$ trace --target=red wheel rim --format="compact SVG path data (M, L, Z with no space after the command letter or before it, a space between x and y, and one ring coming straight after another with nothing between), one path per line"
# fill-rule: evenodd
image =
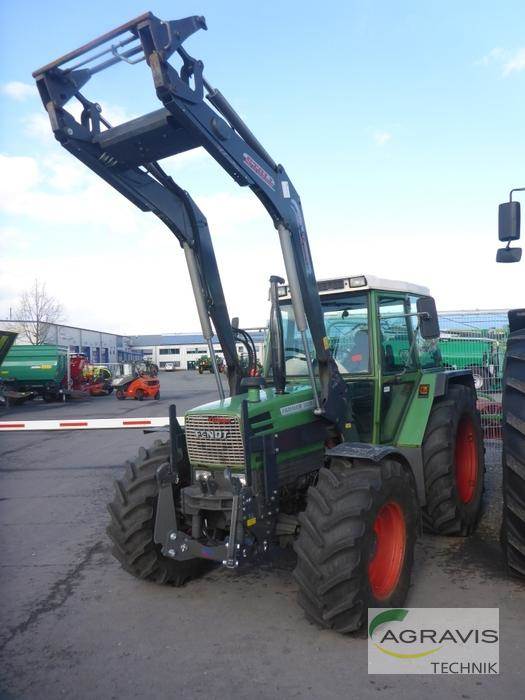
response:
M461 419L458 425L456 437L455 454L455 470L457 490L460 500L464 503L468 503L473 499L477 482L478 464L478 460L476 436L471 416L465 415Z
M375 550L368 566L368 573L371 590L375 598L380 600L388 598L397 586L403 566L406 544L406 527L404 515L400 506L395 501L390 501L381 507L375 519L373 528L375 536Z

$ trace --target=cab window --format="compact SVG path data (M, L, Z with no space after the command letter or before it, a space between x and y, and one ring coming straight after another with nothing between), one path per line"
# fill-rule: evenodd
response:
M408 369L414 369L417 365L415 348L412 343L413 335L410 319L410 304L405 298L393 295L383 294L379 298L379 319L382 369L385 374L402 372Z
M327 336L329 340L331 352L340 372L344 374L366 374L370 372L370 355L368 305L369 294L352 293L347 295L330 298L324 295L321 299ZM286 371L289 376L307 375L307 367L301 337L297 329L291 304L283 304L281 308L285 351ZM309 332L307 331L308 344L312 360L316 358Z

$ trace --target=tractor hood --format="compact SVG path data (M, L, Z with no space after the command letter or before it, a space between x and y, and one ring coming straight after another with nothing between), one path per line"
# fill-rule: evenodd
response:
M285 429L298 424L307 422L310 415L312 422L318 418L313 414L314 402L311 387L307 384L287 387L285 394L276 394L273 387L266 388L259 391L259 401L249 401L247 392L223 400L209 403L192 409L186 413L186 420L194 416L234 416L240 419L242 412L242 402L248 400L248 414L251 426L260 424L261 432L264 431L263 423L267 425L267 430Z

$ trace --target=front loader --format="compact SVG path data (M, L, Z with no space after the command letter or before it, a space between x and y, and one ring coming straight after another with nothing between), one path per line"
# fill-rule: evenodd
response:
M482 437L471 371L444 371L435 342L439 335L435 303L424 287L360 275L316 281L299 195L282 165L275 162L221 93L204 78L202 62L193 58L182 45L194 31L207 28L202 16L164 22L148 12L33 73L55 136L61 145L142 210L154 212L176 236L184 251L201 326L214 363L213 334L217 335L226 364L230 397L226 397L216 366L218 401L187 411L183 428L171 407L168 440L142 450L116 485L109 528L114 553L125 569L137 577L180 586L214 563L233 569L268 558L277 547L293 543L297 556L296 576L300 602L310 620L344 633L361 627L368 607L402 606L408 592L416 537L421 525L438 534L467 535L475 528L480 514L484 470ZM263 376L257 376L257 362L249 336L229 317L206 219L193 200L160 166L158 160L202 146L239 185L249 187L269 212L280 240L287 280L270 276L270 323ZM80 91L94 75L118 64L136 64L144 60L163 108L112 128L99 108ZM245 346L251 364L245 378L237 352L238 343ZM78 121L66 107L71 98L81 102L82 114Z

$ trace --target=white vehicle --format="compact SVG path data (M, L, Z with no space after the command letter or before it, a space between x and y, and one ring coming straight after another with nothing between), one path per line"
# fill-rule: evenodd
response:
M175 370L175 366L173 362L166 362L164 366L164 370L167 371L173 371Z

